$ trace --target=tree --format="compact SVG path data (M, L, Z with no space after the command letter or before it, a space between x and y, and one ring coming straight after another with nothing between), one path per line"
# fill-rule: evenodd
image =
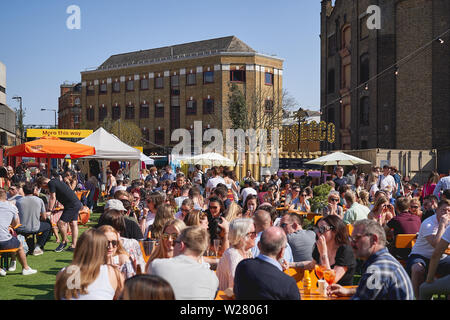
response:
M230 87L230 92L228 96L228 106L229 116L231 123L231 128L236 129L240 128L245 130L249 127L248 118L247 105L245 97L241 90L238 88L236 84L232 83L229 87Z
M120 119L114 121L109 117L107 117L99 124L96 130L100 127L102 127L107 131L112 134L113 134L122 141L127 144L131 146L138 146L142 145L142 133L140 128L134 122L130 121L123 121Z

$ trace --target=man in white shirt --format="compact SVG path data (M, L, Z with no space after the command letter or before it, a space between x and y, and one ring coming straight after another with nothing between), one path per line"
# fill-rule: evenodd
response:
M391 195L396 193L397 187L394 177L390 174L390 167L384 164L383 169L383 175L380 175L379 180L379 189L382 190L388 190L389 196L389 197L393 197Z
M219 170L216 166L211 169L212 173L212 178L209 179L206 185L205 191L206 189L206 195L208 199L211 192L219 183L226 184L224 179L219 175Z
M430 260L436 246L440 241L446 229L450 224L450 200L441 200L436 210L436 214L428 218L422 222L415 245L412 249L407 261L406 270L411 277L414 291L417 299L419 296L419 287L425 280L426 274ZM450 256L442 255L438 267L438 273L441 271L448 273L450 268Z
M168 281L173 290L177 300L213 300L219 287L219 281L216 275L207 265L202 263L202 256L209 244L209 238L208 231L202 227L198 226L193 226L184 229L174 242L174 258L166 259L155 259L149 266L148 273L157 275Z

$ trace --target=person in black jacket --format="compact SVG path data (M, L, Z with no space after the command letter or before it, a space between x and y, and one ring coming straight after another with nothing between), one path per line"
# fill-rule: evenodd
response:
M300 300L300 293L294 278L284 273L278 260L284 256L284 252L286 245L286 236L282 228L276 227L270 227L262 233L258 246L260 253L256 258L243 260L237 265L234 282L234 293L237 300Z

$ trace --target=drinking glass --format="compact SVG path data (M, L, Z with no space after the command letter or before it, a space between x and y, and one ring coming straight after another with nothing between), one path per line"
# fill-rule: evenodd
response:
M328 269L323 272L323 273L325 281L327 281L328 285L332 285L334 283L336 275L334 270Z
M316 264L315 267L315 271L318 279L320 280L324 278L324 270L326 270L326 267L321 265Z
M214 239L213 242L215 254L215 257L218 258L218 252L220 247L221 241L220 239Z

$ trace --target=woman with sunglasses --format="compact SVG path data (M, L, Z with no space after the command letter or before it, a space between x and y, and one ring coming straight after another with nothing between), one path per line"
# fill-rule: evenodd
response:
M369 213L368 215L368 219L374 220L378 222L383 227L395 216L395 212L394 208L390 203L389 199L383 195L380 195L375 202L375 203L372 209Z
M174 248L175 244L174 242L184 228L186 228L186 224L181 220L177 219L173 219L167 222L164 226L163 231L159 239L159 245L155 247L148 260L145 269L148 273L148 268L151 262L156 259L161 259L172 258L174 255Z
M316 237L317 241L313 248L312 261L295 262L288 265L291 267L299 267L310 270L314 270L316 263L326 269L332 269L335 273L335 278L334 282L343 286L353 285L353 277L356 267L356 261L351 245L350 247L349 236L345 223L337 215L328 215L327 217L319 219L315 227Z
M328 216L329 215L335 215L342 219L343 217L343 209L339 204L340 200L340 196L338 191L333 190L329 193L328 198L328 204L327 206L323 208L323 212L322 213L324 217Z
M422 212L420 200L417 198L412 198L410 202L410 213L414 215L420 217L418 218L422 218L423 212Z
M234 277L236 268L240 261L244 259L252 258L251 248L255 247L255 240L256 236L255 227L252 219L248 218L240 218L232 221L229 228L229 237L230 246L223 254L218 263L216 274L219 280L219 290L233 289L234 283Z
M289 208L289 212L301 213L302 212L310 212L311 207L309 201L307 200L307 196L308 196L305 190L301 190L298 197L292 200L291 204ZM296 191L300 190L298 186Z

